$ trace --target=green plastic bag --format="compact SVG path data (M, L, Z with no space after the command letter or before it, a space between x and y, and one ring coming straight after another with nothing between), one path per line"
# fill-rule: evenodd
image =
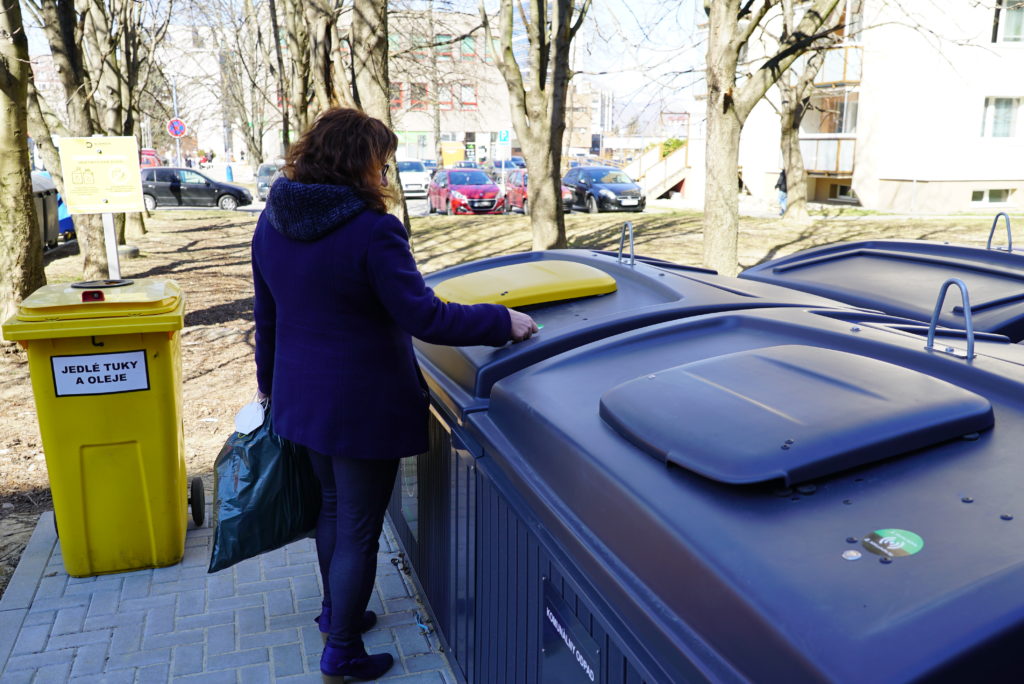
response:
M267 409L262 425L249 434L235 432L226 442L216 460L214 470L214 526L213 545L208 573L213 573L264 552L278 548L311 534L315 527L321 504L319 484L305 449L277 435L272 428L271 412Z

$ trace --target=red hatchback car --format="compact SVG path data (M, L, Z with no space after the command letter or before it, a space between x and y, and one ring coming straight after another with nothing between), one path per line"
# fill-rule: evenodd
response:
M506 189L506 213L518 209L525 214L529 213L528 175L526 169L519 169L512 172L508 177ZM564 213L572 213L573 195L571 188L561 185L561 194Z
M499 214L505 212L505 202L504 191L489 178L482 170L472 169L447 169L436 172L428 188L428 199L429 213L438 212L448 214Z

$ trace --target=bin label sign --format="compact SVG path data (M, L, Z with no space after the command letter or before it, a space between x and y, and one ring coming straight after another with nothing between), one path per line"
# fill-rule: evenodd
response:
M55 390L58 397L66 396L112 394L145 390L149 389L148 367L144 350L126 352L65 356L55 356L51 358Z
M544 580L544 602L542 614L543 626L543 652L540 681L545 684L593 684L601 681L599 651L596 643L547 579Z

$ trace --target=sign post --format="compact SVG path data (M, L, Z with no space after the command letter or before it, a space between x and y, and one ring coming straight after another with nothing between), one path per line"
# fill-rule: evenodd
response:
M96 136L87 138L61 138L59 154L64 181L64 199L69 215L102 213L105 245L108 263L108 277L112 280L120 279L120 272L113 213L141 212L144 208L137 142L133 136L115 137Z
M506 162L511 160L511 131L508 129L503 129L498 132L497 147L495 157L502 160L502 186L506 186L507 175L508 171Z
M176 149L176 163L179 167L183 165L181 156L180 139L187 134L187 126L183 120L175 116L168 121L167 128L168 133L175 139Z

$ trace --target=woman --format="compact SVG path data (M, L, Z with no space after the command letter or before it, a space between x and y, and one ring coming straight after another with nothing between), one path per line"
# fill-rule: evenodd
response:
M367 655L360 634L374 625L377 617L366 608L374 582L378 541L400 458L426 452L428 393L412 352L411 336L439 345L500 345L529 338L538 329L529 316L494 304L468 306L442 303L424 283L411 254L404 225L385 211L391 196L386 177L388 163L397 148L397 137L381 122L353 109L333 109L322 114L289 152L280 178L274 183L252 239L252 260L255 289L256 357L258 388L262 395L272 395L273 424L280 435L307 448L322 488L322 509L315 533L324 590L323 608L317 621L327 638L321 662L323 677L379 678L393 665L391 654Z

